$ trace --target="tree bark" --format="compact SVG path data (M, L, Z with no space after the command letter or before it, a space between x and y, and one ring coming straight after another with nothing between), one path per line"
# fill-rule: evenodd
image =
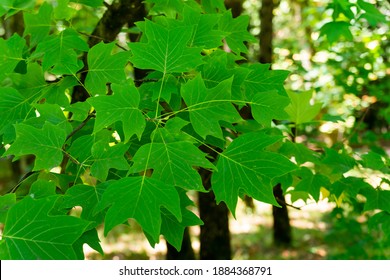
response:
M122 0L109 6L103 16L98 23L88 40L89 47L92 47L102 41L105 42L110 42L114 41L125 24L134 25L134 22L139 19L139 15L140 11L145 10L142 0ZM90 96L83 86L80 85L75 87L72 96L72 103L84 101ZM80 81L83 84L86 78L88 68L87 61L87 56L83 56L84 67L81 72Z
M200 239L200 259L205 260L227 260L231 259L231 255L230 236L228 215L229 211L225 204L221 203L217 206L215 199L214 193L210 190L211 186L211 178L212 172L202 168L199 172L201 175L204 187L211 192L205 193L198 193L200 217L205 225L201 226Z
M180 252L176 250L176 248L171 245L167 242L167 250L166 259L169 260L195 260L195 253L193 249L190 235L189 230L187 227L184 232L182 247Z
M281 207L272 206L273 220L273 239L275 245L291 245L292 238L291 235L291 227L287 208L283 191L280 184L274 186L274 196L281 206ZM260 50L259 61L262 63L272 63L273 51L273 22L274 0L262 0L262 5L260 10L261 30L259 35L260 43Z

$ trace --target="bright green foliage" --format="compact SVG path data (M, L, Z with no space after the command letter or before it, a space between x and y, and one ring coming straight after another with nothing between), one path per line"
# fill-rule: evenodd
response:
M89 92L92 97L98 94L104 94L106 91L106 82L117 83L123 83L126 79L124 68L127 62L128 56L128 52L120 52L115 54L111 54L115 44L113 43L106 44L102 43L99 43L91 49L88 53L88 64L89 70L85 82L85 87Z
M31 154L35 154L36 158L33 170L50 169L57 166L61 163L63 157L62 146L64 144L66 137L65 131L58 126L52 124L48 122L41 129L28 125L22 123L15 125L16 135L16 140L6 152L5 155L12 155L19 156Z
M72 29L66 29L59 34L49 37L38 45L36 52L38 53L43 53L44 57L42 62L43 70L45 71L52 67L54 67L49 71L55 74L74 74L83 67L83 65L80 60L78 60L77 54L74 49L81 51L88 51L88 46L86 42Z
M212 89L206 89L203 80L199 74L196 78L186 83L182 88L181 94L188 108L192 125L197 133L204 138L208 135L214 136L218 138L222 138L222 131L220 127L219 121L224 121L230 123L240 121L240 117L236 110L231 103L231 93L232 79L225 80Z
M304 123L312 121L318 114L320 112L322 105L321 103L317 103L311 104L312 92L304 92L300 93L288 92L288 96L290 97L291 102L285 109L289 116L291 121L298 125Z
M231 212L234 214L237 202L238 195L240 191L258 200L276 205L278 205L273 195L271 180L294 170L295 165L282 155L263 150L268 146L281 140L280 136L271 136L267 135L262 132L253 132L241 136L233 141L221 155L217 165L217 169L212 178L213 189L215 193L217 201L225 201Z
M58 198L57 196L49 196L45 198L37 199L28 196L16 204L9 210L5 224L3 235L0 245L0 254L3 259L51 259L55 260L70 259L76 259L76 254L73 245L76 241L81 236L90 223L78 218L65 215L49 215Z
M248 53L247 44L255 41L248 31L249 16L233 17L231 11L227 11L222 0L205 1L147 0L148 17L124 32L139 32L139 41L123 42L128 37L120 35L120 41L92 44L90 38L98 19L103 11L103 0L28 1L8 0L0 2L0 15L12 16L18 11L24 14L25 28L22 37L16 35L0 40L0 149L3 157L26 158L27 171L32 171L7 193L0 195L0 223L5 224L0 243L0 258L5 259L82 259L84 243L103 254L96 229L103 223L105 236L115 227L132 219L138 223L152 246L159 242L161 235L179 251L185 228L203 223L191 209L197 205L191 200L195 192L206 192L201 168L211 172L211 190L215 195L217 203L225 203L234 216L239 197L248 196L278 207L272 188L279 183L293 200L318 201L325 197L337 203L364 203L364 211L382 211L371 219L382 226L389 236L389 190L382 188L386 178L373 187L364 180L345 173L364 168L388 174L390 160L379 148L359 156L340 146L327 146L298 136L310 124L315 132L326 119L321 119L322 103L314 100L312 91L297 93L284 90L284 84L289 72L284 70L272 70L269 64L243 62L242 55ZM330 7L334 10L334 22L324 25L322 32L332 42L349 35L349 26L356 17L364 18L374 25L384 21L372 5L359 0L354 4L339 0ZM251 110L249 116L243 113L243 108ZM332 116L336 123L344 118ZM73 207L81 207L81 211L73 211Z
M102 197L102 199L96 210L102 210L109 206L105 219L105 235L115 226L124 222L129 218L134 218L140 224L142 228L152 239L154 243L158 243L161 225L161 215L160 208L163 207L166 209L180 222L182 218L179 195L175 188L158 180L142 176L130 177L123 178L115 182L111 182Z
M185 72L201 64L202 62L200 53L201 49L193 47L187 47L192 36L192 26L176 27L171 27L167 28L146 19L145 26L145 35L148 43L130 43L129 46L132 53L131 61L135 67L142 69L150 69L159 71L165 74L170 73Z
M118 121L121 121L125 137L124 141L128 141L135 133L140 139L145 127L145 120L139 108L139 103L140 97L137 89L132 84L125 84L121 85L117 84L113 84L112 87L113 91L113 95L107 96L99 96L88 99L88 102L96 109L96 119L94 129L94 133L98 132L104 128L109 126Z

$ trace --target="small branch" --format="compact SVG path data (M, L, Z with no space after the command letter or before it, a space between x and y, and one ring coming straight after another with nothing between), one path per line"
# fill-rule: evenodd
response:
M92 112L91 114L89 114L87 118L78 126L66 137L66 141L64 142L66 142L75 134L84 127L91 118L95 116Z
M280 198L276 197L276 199L279 204L293 208L297 210L303 210L299 207L297 207L287 203L286 202L281 200Z

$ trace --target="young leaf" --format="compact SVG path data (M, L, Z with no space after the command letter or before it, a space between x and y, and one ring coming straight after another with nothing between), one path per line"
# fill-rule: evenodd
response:
M149 169L153 169L153 173L152 178L157 179L169 184L191 190L204 191L199 173L194 168L195 166L207 168L215 168L210 162L205 159L205 154L203 153L191 143L182 141L177 141L170 143L166 143L163 138L163 143L152 143L143 145L136 153L133 159L134 165L130 168L129 172L133 173L145 171Z
M109 207L105 219L105 226L104 231L105 235L115 226L124 222L129 218L134 218L140 225L145 232L150 235L157 244L160 233L161 225L161 207L166 208L180 222L182 218L179 195L174 187L163 182L155 179L142 176L137 177L128 177L115 181L111 182L107 189L104 193L101 201L98 205L96 212Z
M252 113L255 120L266 127L270 127L273 119L280 120L287 119L288 116L284 109L289 103L289 99L287 97L279 95L276 91L267 91L269 92L264 92L256 94L253 98L251 103Z
M212 187L216 197L217 202L224 201L234 216L238 198L238 194L242 192L258 200L278 206L273 194L273 187L269 182L274 178L282 176L296 169L296 166L289 160L280 154L264 151L264 148L281 140L281 136L271 136L261 132L255 132L242 135L234 140L222 154L220 154L216 168L217 170L212 177Z
M85 82L85 86L92 96L106 94L106 84L107 82L120 84L125 82L126 78L124 68L128 61L129 53L127 52L120 52L113 54L111 54L115 46L115 42L110 43L106 44L102 42L93 47L89 50L87 59L88 63L88 73Z
M299 93L291 92L287 92L291 102L285 109L289 116L291 121L298 125L304 123L312 121L316 117L320 111L322 107L322 103L317 103L311 104L312 92L308 91Z
M86 230L90 223L81 219L67 215L55 216L50 216L49 214L58 198L57 196L51 196L40 199L34 199L29 196L27 196L9 209L4 228L0 250L7 259L35 260L44 259L58 260L73 259L77 258L73 245L76 241Z
M104 128L109 126L116 122L121 121L125 137L124 141L128 141L135 133L140 139L145 128L145 120L139 108L140 96L138 90L134 85L129 82L120 85L116 83L112 85L113 94L108 96L99 96L91 98L87 100L96 110L96 119L94 129L95 134Z
M231 102L231 87L233 79L231 78L222 82L217 86L211 89L207 89L201 76L197 75L194 79L189 81L184 85L182 87L181 94L187 106L190 115L190 119L195 132L199 134L202 138L206 138L207 134L219 138L223 138L222 132L219 121L225 121L229 123L234 123L242 120L237 111Z
M142 69L150 69L159 71L165 74L170 73L178 73L188 71L203 63L200 48L192 48L187 46L192 36L192 27L188 26L182 26L171 28L167 28L146 19L145 24L145 30L144 34L147 38L148 43L129 43L129 46L133 55L130 60L134 65L136 67Z
M24 155L33 154L36 156L33 171L52 168L58 166L61 162L63 157L62 146L64 144L66 137L66 132L60 127L47 122L41 129L36 128L32 126L24 124L19 124L15 125L16 135L16 139L15 141L6 152L5 155L14 155L17 157Z

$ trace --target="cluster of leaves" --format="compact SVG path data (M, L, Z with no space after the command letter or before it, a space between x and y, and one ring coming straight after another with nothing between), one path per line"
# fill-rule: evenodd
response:
M211 185L217 201L225 203L234 216L238 198L246 195L270 204L278 205L273 195L273 186L279 183L297 199L320 198L322 193L336 201L365 199L364 210L381 210L379 222L389 224L389 191L373 187L360 178L343 176L348 170L361 166L388 173L388 157L371 152L356 160L350 155L331 148L315 151L293 141L296 128L314 119L321 110L321 103L311 103L312 95L308 92L299 94L284 91L283 84L289 72L281 70L270 70L268 65L245 62L242 56L247 52L246 43L255 40L247 31L248 16L232 17L231 11L226 11L222 1L204 1L202 5L195 1L147 1L150 6L148 20L136 23L141 35L139 41L120 46L115 42L98 44L89 48L85 35L71 22L82 7L98 8L104 1L58 1L57 7L45 1L36 13L32 12L35 1L11 1L0 5L0 13L9 16L22 9L25 25L23 37L16 34L6 40L0 38L0 137L2 143L1 156L12 156L15 160L32 154L35 158L32 173L7 194L0 196L0 223L4 224L0 248L0 258L5 259L82 259L84 242L102 254L96 229L103 222L105 235L117 225L136 219L152 246L159 242L160 234L180 251L184 227L203 223L191 210L192 202L187 192L205 192L198 169L212 170ZM89 96L85 101L73 102L72 93L78 87L83 87ZM147 78L135 83L132 77L134 69L148 70ZM243 119L239 112L245 107L250 107L254 119ZM68 215L76 207L82 207L79 215ZM86 72L85 82L80 78Z

